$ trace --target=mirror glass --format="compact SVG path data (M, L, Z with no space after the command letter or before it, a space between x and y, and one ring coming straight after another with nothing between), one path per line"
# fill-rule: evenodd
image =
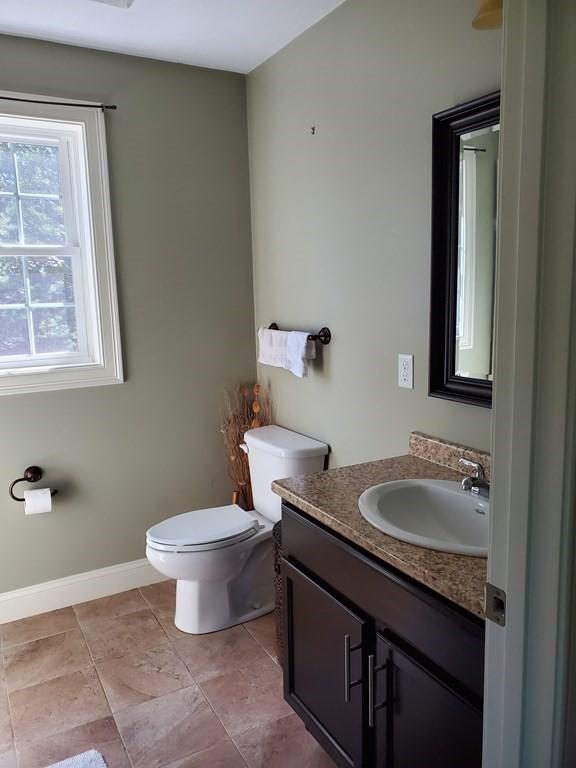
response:
M456 293L455 376L467 379L493 380L493 327L498 167L499 124L462 134L459 138L459 181L457 278Z

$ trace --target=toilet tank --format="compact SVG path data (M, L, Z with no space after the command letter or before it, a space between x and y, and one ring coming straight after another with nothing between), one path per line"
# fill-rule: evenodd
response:
M329 450L326 444L305 436L275 425L253 428L245 433L245 443L248 455L251 483L255 510L271 521L275 522L281 519L281 498L271 490L272 481L301 474L308 474L323 470L325 457Z

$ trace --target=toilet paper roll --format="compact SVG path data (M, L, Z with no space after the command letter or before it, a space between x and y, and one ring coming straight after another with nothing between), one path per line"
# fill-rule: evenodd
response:
M28 515L39 514L51 512L52 508L52 500L50 488L43 488L45 489L31 490L24 491L25 509L25 514Z

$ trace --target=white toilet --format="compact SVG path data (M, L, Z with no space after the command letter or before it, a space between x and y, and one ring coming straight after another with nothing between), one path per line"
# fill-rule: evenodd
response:
M161 573L177 581L175 624L182 631L194 634L209 633L253 619L272 610L274 602L272 546L272 526L281 518L281 498L271 491L271 483L276 479L323 470L328 448L326 444L277 426L267 426L247 431L243 448L248 455L255 510L248 513L236 505L197 510L172 517L150 528L146 538L146 555L150 563Z

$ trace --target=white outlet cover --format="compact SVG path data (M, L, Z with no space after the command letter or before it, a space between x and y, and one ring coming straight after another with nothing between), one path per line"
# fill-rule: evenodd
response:
M413 389L413 355L407 354L398 354L398 386L404 388Z

